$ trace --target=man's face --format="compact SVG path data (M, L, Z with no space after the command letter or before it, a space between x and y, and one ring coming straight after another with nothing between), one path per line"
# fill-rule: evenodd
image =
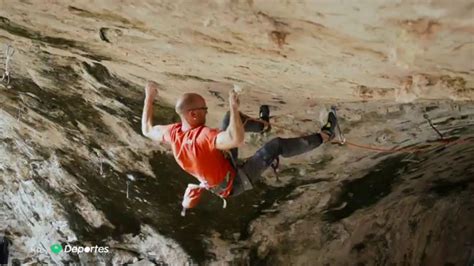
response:
M196 107L193 108L188 110L188 114L190 118L192 124L197 126L200 125L204 125L206 122L206 118L208 107L207 109L206 103L204 99L201 99L198 103Z

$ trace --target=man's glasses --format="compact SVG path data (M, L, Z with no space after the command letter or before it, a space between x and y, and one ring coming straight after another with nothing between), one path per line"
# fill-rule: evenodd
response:
M194 108L186 110L189 112L190 111L200 110L203 110L207 112L208 108L209 107L200 107L198 108Z

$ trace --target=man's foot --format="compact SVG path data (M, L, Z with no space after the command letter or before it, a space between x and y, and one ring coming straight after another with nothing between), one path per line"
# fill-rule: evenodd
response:
M259 118L264 121L266 122L266 129L264 126L264 130L261 132L267 132L271 130L271 126L269 121L270 119L270 110L268 105L261 105L260 107L259 114Z
M331 110L328 115L328 119L326 124L321 128L321 131L329 136L329 141L331 141L336 136L337 124L337 118L335 112L335 111L332 107Z

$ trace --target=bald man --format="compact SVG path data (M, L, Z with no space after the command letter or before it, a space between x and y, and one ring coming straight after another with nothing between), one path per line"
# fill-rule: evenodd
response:
M145 87L145 99L142 120L142 131L143 135L157 142L170 144L176 161L181 168L198 179L199 184L189 184L185 192L182 203L183 209L182 215L186 214L185 210L196 206L204 189L209 191L224 199L230 196L235 196L247 190L252 189L254 184L260 180L262 172L270 166L279 156L288 157L293 156L307 152L334 138L337 121L334 112L329 114L328 123L321 129L321 133L316 133L306 136L295 138L275 138L267 143L241 165L237 165L237 148L244 143L244 132L262 132L269 118L268 110L260 113L262 120L251 119L247 116L239 112L239 96L232 90L229 95L229 109L224 118L223 124L220 129L210 128L205 125L208 110L205 99L200 95L195 93L185 93L176 102L175 110L180 118L181 122L168 125L153 125L153 102L158 92L158 85L150 80Z

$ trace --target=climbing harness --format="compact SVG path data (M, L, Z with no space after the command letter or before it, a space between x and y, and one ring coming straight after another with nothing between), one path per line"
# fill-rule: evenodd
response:
M223 200L223 208L225 209L227 206L227 202L225 198L221 196L216 194L219 198ZM183 206L181 213L181 216L185 217L186 213L187 208ZM196 187L195 189L201 188L205 189L207 188L200 186L202 185L189 184L188 187L191 185L195 185Z
M15 51L13 47L10 45L6 45L4 54L5 60L5 67L4 72L0 81L0 82L4 82L8 86L11 80L9 69L9 63Z

